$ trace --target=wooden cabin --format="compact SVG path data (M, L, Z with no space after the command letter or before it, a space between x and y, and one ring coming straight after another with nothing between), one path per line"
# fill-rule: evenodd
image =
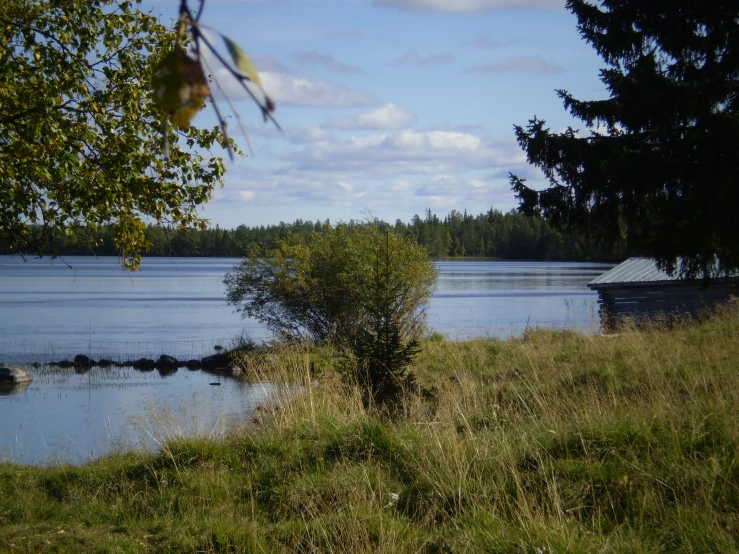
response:
M611 327L621 319L628 318L638 321L652 320L656 317L688 315L694 316L703 311L727 300L732 296L739 296L739 276L727 278L713 278L708 285L700 279L694 280L687 280L672 276L658 269L653 258L631 258L591 281L587 286L599 293L601 323L606 328Z

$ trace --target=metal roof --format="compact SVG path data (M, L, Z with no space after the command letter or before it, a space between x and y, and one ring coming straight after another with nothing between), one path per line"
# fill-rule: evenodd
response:
M671 276L665 272L658 269L654 259L637 257L629 259L588 283L588 287L593 288L598 288L603 286L626 283L637 283L642 284L655 282L678 281L679 277L677 275Z

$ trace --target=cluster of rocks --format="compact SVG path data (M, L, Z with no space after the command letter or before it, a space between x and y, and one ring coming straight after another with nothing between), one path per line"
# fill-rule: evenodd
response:
M162 355L156 360L144 358L119 362L108 359L94 360L87 356L82 354L77 355L73 360L64 360L57 362L49 362L47 366L65 368L74 368L75 373L84 373L93 367L107 368L112 367L131 367L140 371L152 371L156 369L161 375L170 375L182 367L192 370L200 370L217 375L232 376L241 375L242 369L232 363L230 355L226 353L219 353L199 359L193 359L182 361L167 355ZM7 367L0 361L0 395L14 394L22 391L31 384L32 376L25 369L13 366ZM34 362L31 367L41 367L42 363ZM218 381L210 385L221 385Z
M65 368L73 368L77 372L83 373L94 367L106 368L111 367L131 367L140 371L151 371L156 370L163 374L170 374L175 372L180 368L186 368L190 370L197 370L201 369L208 372L226 375L237 375L241 373L241 369L232 363L229 355L224 353L214 354L200 359L180 360L168 355L162 355L156 360L148 358L141 358L134 360L115 361L108 359L95 360L83 354L79 354L72 360L63 360L56 362L49 362L47 366ZM42 365L37 362L31 365L38 367Z

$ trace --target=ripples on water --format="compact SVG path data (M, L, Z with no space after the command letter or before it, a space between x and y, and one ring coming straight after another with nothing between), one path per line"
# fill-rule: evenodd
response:
M519 335L527 328L546 327L594 331L598 329L597 295L586 287L587 283L612 267L612 264L538 262L445 261L438 264L440 273L436 288L429 310L429 323L432 328L446 334L454 340L480 336L502 338Z
M163 352L183 359L207 355L217 343L226 346L242 333L256 340L269 338L270 332L257 321L241 319L226 302L222 277L239 261L234 259L204 258L145 258L139 272L132 274L122 270L116 258L70 257L63 261L33 260L26 262L17 257L0 256L0 360L22 362L58 360L83 352L94 358L157 356ZM455 339L479 336L503 338L523 332L527 325L594 330L598 326L597 295L586 288L586 283L610 268L610 264L531 262L438 261L439 277L429 308L429 326Z
M227 346L241 334L257 340L269 338L269 332L257 322L242 319L226 304L222 277L239 260L206 258L146 258L135 275L122 271L116 258L69 257L62 261L30 260L0 256L0 361L25 364L72 358L79 353L115 360L158 357L162 353L181 359L198 358L213 352L215 344ZM253 409L271 392L267 388L185 369L163 378L156 371L145 373L128 368L93 368L86 374L46 367L29 369L35 379L29 387L13 395L0 395L0 459L37 463L59 460L77 462L120 448L148 448L170 435L185 434L217 435L236 422L248 420ZM429 308L429 327L454 339L480 336L504 338L538 326L595 331L598 327L597 296L584 285L613 266L601 264L529 262L445 261L438 263L440 274Z

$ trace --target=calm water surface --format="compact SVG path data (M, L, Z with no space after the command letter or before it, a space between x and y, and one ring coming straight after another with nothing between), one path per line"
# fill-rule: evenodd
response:
M146 258L137 273L123 272L117 258L67 257L64 261L32 260L25 262L17 257L0 256L0 361L46 361L72 357L78 353L91 353L93 358L157 356L164 353L180 358L196 357L212 351L214 344L226 345L242 332L255 338L267 338L268 332L256 322L242 321L226 303L222 277L238 261L233 259L193 258L188 259Z
M438 263L439 277L429 310L429 323L432 328L446 334L452 339L458 339L482 336L500 338L520 335L527 328L541 327L595 331L599 328L597 295L586 287L587 283L611 268L614 264L559 262L445 261Z
M117 360L145 356L155 358L164 353L183 359L210 354L217 343L228 347L240 334L256 339L269 339L269 331L257 322L240 318L225 301L222 277L238 260L209 258L146 258L135 275L122 271L116 258L69 257L55 262L0 256L0 362L19 364L69 359L80 353ZM59 460L79 462L121 447L149 447L167 436L181 434L219 434L230 425L250 419L253 409L271 392L268 385L247 385L239 381L183 369L167 377L126 368L94 368L85 374L45 367L27 367L35 379L30 386L11 395L0 395L0 458L35 464ZM520 334L528 327L552 327L597 331L597 296L584 285L613 266L607 264L526 262L447 261L438 263L440 275L429 308L429 327L454 339L482 336L503 338Z
M232 426L248 424L256 408L275 392L269 383L248 384L235 379L182 368L173 374L163 377L157 371L143 372L128 368L93 368L85 374L76 374L73 369L42 368L28 368L34 379L26 389L0 390L0 459L30 464L57 462L79 463L119 449L152 449L168 438L187 436L220 437Z

